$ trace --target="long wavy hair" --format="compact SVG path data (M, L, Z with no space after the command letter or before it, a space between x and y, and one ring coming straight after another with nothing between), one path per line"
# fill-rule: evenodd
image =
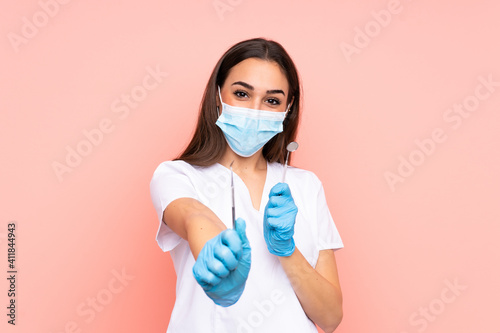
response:
M218 86L222 87L231 69L243 60L250 58L256 58L277 63L281 68L287 79L289 87L287 106L293 99L293 103L283 122L283 131L275 136L264 145L262 152L264 158L269 162L285 163L286 151L287 144L295 140L298 128L301 102L300 96L301 92L298 73L292 60L284 48L277 42L261 38L256 38L239 42L227 50L217 63L207 83L200 107L196 129L190 142L186 148L175 160L182 160L193 165L209 166L221 160L227 145L222 130L215 124L219 116L217 106Z

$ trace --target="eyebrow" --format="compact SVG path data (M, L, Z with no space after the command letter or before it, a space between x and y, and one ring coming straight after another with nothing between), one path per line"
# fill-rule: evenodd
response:
M254 89L255 88L251 85L245 82L241 81L237 81L232 84L233 85L240 85L248 89L253 91ZM284 97L285 95L285 94L283 90L279 89L276 89L272 90L267 90L266 93L269 94L283 94Z

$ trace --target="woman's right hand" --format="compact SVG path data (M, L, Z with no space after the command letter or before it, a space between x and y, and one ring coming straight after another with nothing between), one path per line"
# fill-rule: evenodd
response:
M251 264L251 249L245 232L246 226L244 219L238 218L235 222L235 229L226 229L213 238L207 241L200 252L193 267L193 273L196 280L200 285L208 296L217 304L224 307L232 305L238 301L244 290Z

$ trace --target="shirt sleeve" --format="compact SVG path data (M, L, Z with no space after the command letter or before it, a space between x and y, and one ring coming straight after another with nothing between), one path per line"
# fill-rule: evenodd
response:
M317 202L318 234L319 238L318 242L319 246L319 250L334 249L334 250L339 249L344 247L342 240L336 226L334 222L327 204L323 186L320 181L320 186L318 191Z
M155 171L150 183L150 195L159 220L159 226L156 237L156 240L161 249L165 252L172 250L179 244L182 238L169 228L163 221L163 213L166 207L174 200L184 197L198 199L198 196L194 186L188 174L187 169L188 164L182 161L168 161L160 164Z

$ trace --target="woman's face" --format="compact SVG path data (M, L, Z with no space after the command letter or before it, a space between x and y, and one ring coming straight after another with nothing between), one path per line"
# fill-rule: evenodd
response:
M286 77L277 63L255 58L249 58L234 66L230 71L221 89L222 102L234 106L269 111L284 112L287 107L286 103L288 96L288 82Z

